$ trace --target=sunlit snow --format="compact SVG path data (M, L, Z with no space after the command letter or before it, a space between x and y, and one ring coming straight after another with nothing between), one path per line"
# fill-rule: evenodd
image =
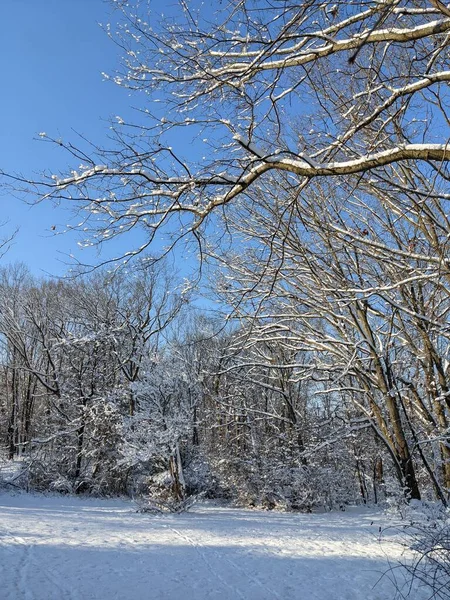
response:
M402 548L394 540L395 530L388 529L381 544L379 532L387 523L382 513L366 509L351 509L347 511L319 514L291 514L227 508L205 504L196 505L191 512L179 515L154 516L135 512L135 506L129 502L27 495L0 495L0 597L4 600L95 600L204 599L287 600L394 600L395 584L401 587L403 580L401 569L389 570L402 557ZM413 590L408 598L416 600L428 597Z

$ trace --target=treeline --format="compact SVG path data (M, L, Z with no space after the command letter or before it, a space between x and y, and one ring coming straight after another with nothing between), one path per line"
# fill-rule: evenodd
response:
M401 373L389 368L391 352L377 357L374 344L359 344L365 357L345 368L331 356L326 371L320 362L326 354L304 343L294 344L293 331L300 335L301 318L284 317L284 328L271 316L246 318L232 324L233 319L210 318L192 306L189 298L161 266L112 274L102 271L65 280L36 279L21 265L3 268L0 274L0 324L2 351L0 382L0 438L3 460L20 460L24 473L15 483L34 489L75 493L140 495L164 502L180 502L194 493L233 499L249 505L307 510L319 505L331 508L354 502L380 502L390 495L418 498L421 493L445 502L448 494L447 436L439 408L449 400L438 378L427 384L430 370L418 371L422 361L439 374L439 353L431 338L427 355L405 350L411 361L408 369L403 361ZM374 338L384 331L380 324L374 329L369 303L360 301L359 321ZM330 338L317 315L313 328L321 339ZM361 375L354 367L366 361Z

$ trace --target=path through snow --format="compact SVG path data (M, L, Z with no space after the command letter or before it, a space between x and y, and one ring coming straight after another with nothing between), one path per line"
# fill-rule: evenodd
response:
M401 548L391 539L380 545L378 531L387 524L382 514L365 509L323 514L286 514L200 505L184 515L155 516L138 514L131 503L63 497L24 495L0 495L0 600L327 600L394 600L395 588L390 579L381 575L401 556ZM410 600L421 600L429 596L416 590L409 595ZM401 572L396 570L396 579L401 582Z

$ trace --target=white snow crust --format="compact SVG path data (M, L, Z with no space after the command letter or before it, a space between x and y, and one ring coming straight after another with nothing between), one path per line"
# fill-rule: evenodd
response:
M383 534L384 542L379 544L379 530L388 524L382 513L367 509L354 509L344 512L317 514L292 514L228 508L201 503L185 514L156 516L136 513L132 502L84 499L65 496L9 495L0 495L0 600L179 600L291 600L393 600L396 596L393 575L400 586L404 580L400 568L387 576L382 576L402 555L402 547L395 542L394 528ZM402 591L412 600L427 598L426 591L410 590L406 587Z

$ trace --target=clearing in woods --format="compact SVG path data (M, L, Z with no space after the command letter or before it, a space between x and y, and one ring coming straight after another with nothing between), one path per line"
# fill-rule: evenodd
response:
M188 514L156 516L136 513L132 502L20 494L0 496L0 600L157 600L164 599L207 600L393 600L404 579L401 567L382 575L402 557L402 547L395 542L395 528L383 532L383 543L379 543L379 530L389 524L384 515L367 508L320 514L289 514L219 507L205 503L195 506ZM425 590L419 591L404 585L401 593L413 600L430 597Z

